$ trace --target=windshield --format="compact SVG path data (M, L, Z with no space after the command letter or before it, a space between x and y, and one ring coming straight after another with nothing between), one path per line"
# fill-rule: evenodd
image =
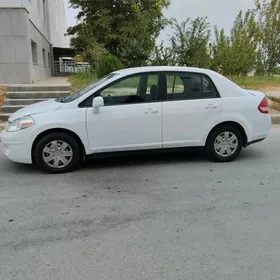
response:
M73 94L69 95L65 97L61 97L56 99L57 102L68 103L66 102L71 102L77 99L83 95L87 93L93 89L99 86L105 82L109 80L118 75L117 73L111 73L107 75L88 85L83 88L82 88Z

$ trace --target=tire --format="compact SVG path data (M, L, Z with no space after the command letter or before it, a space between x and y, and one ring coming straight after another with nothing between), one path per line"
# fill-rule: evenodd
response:
M66 133L62 132L55 132L47 135L41 138L36 145L34 151L34 156L35 162L40 169L45 172L50 173L65 173L76 169L81 161L82 154L82 150L79 144L74 137Z
M225 125L216 128L212 131L208 137L206 145L206 153L210 160L217 162L229 162L234 160L240 153L242 149L243 145L243 137L241 131L237 128L233 126L229 125ZM225 146L227 150L223 152L223 147L225 150ZM231 138L233 136L236 138Z

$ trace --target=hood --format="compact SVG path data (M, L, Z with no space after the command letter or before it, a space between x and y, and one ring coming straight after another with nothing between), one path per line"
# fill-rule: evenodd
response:
M62 106L62 103L56 102L55 99L49 99L51 100L44 101L27 106L17 111L13 114L10 117L8 121L11 122L19 118L29 115L33 115L41 113L49 112L54 111L58 109Z

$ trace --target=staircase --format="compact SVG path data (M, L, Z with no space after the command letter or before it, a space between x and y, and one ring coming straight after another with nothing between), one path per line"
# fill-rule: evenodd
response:
M4 122L7 121L11 114L24 107L29 105L50 99L59 97L69 95L71 89L67 86L9 86L8 89L6 98L4 103L0 111L0 121Z

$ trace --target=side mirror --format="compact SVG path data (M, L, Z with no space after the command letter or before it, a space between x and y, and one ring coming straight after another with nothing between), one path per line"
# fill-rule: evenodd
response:
M99 97L96 97L93 99L92 106L95 110L96 109L100 107L103 107L104 105L104 100L101 96L97 96Z

